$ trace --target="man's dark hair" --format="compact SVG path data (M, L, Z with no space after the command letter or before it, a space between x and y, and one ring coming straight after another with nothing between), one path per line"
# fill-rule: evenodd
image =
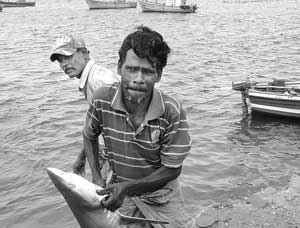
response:
M152 30L145 26L139 26L136 31L130 34L125 38L119 51L119 59L118 64L120 68L125 61L126 55L128 50L132 49L137 56L141 58L146 58L154 67L156 63L156 68L157 72L162 73L162 69L166 66L168 54L170 53L170 49L166 42L164 41L162 36L157 32Z

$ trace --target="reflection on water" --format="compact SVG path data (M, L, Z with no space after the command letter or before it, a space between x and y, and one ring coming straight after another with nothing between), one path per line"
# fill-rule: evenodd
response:
M289 176L294 173L299 173L299 161L297 160L299 157L299 141L300 125L298 120L296 119L285 118L277 116L265 115L257 113L246 116L236 123L236 129L229 138L233 145L234 150L240 151L238 165L242 167L244 172L238 173L242 175L233 183L240 185L246 184L246 194L250 192L255 192L259 189L269 186L272 186L276 188L283 186L289 181Z

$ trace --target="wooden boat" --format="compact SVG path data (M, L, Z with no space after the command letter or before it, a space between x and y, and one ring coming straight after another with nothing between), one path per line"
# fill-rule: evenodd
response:
M244 105L249 106L250 112L257 112L288 117L300 117L300 82L289 82L282 80L274 80L273 82L269 83L233 83L232 89L241 91Z
M0 5L2 5L4 7L22 7L35 6L35 1L18 0L12 0L14 1L8 0L0 0Z
M186 4L186 0L180 0L180 2L177 1L179 0L172 0L166 1L163 3L157 2L159 1L138 0L139 5L143 13L144 12L155 12L174 13L195 13L195 12L197 8L196 4L188 5Z
M108 1L102 0L86 0L86 1L88 5L89 9L113 9L130 8L136 8L137 4L138 3L134 1L118 0L106 0Z

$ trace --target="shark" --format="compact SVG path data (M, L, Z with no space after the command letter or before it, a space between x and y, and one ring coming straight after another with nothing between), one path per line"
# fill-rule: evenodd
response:
M63 196L66 202L73 213L79 224L81 228L121 228L121 224L138 223L168 224L168 222L143 218L133 217L127 216L122 214L117 210L113 212L108 210L102 206L101 201L107 195L100 195L96 193L97 189L104 189L97 185L96 185L83 177L74 173L69 172L65 172L56 168L49 167L47 170L48 175L55 186L58 190Z

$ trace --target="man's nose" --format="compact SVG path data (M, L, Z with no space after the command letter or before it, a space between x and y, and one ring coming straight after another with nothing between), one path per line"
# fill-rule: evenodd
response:
M137 70L136 76L134 82L139 84L143 84L144 82L144 76L142 71L140 69L138 72Z
M65 67L66 67L67 63L67 61L63 60L59 63L59 64L62 69Z

